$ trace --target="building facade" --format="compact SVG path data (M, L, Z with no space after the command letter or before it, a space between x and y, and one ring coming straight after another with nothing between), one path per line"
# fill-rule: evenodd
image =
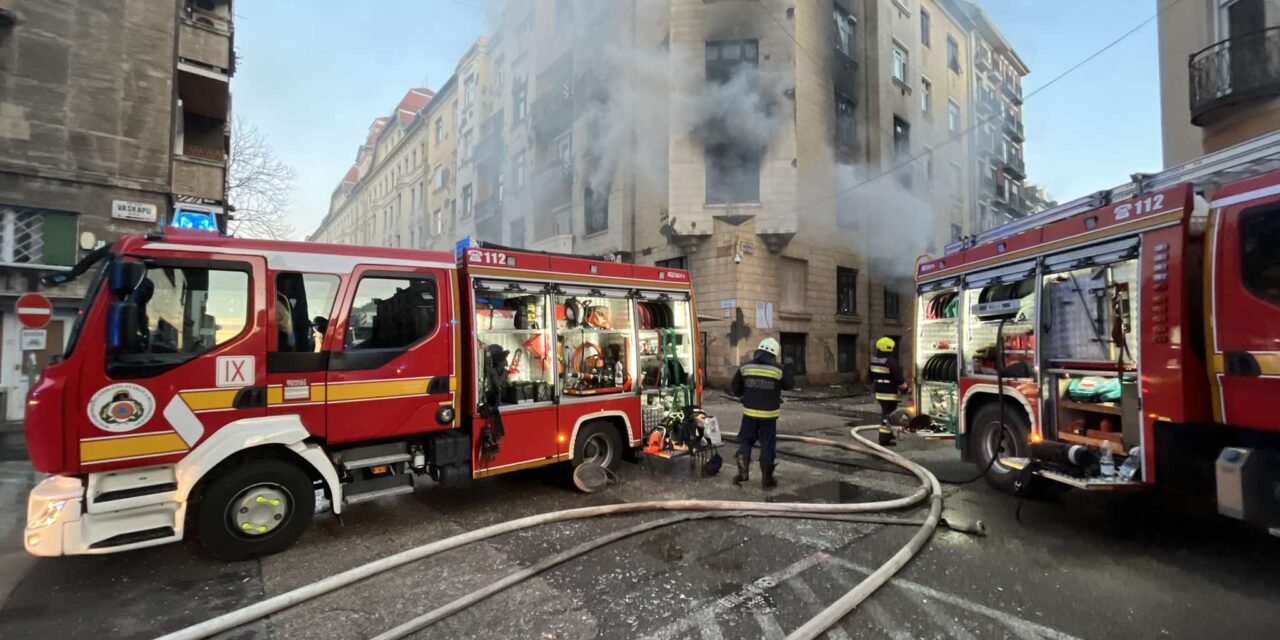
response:
M53 301L53 315L44 335L44 348L23 349L40 343L32 333L24 337L13 313L16 297L39 289L39 274L70 268L86 252L122 234L147 232L168 221L179 208L222 215L226 205L226 175L229 147L230 79L234 71L232 4L230 0L122 0L114 2L31 0L0 1L0 391L5 419L21 418L29 378L63 349L84 292L82 284L42 291Z
M1161 86L1162 137L1165 166L1177 165L1280 128L1280 0L1157 0Z
M441 118L444 142L455 138L457 159L449 179L433 180L428 205L428 247L448 250L463 236L511 246L691 269L702 309L706 373L713 384L725 382L764 336L778 337L787 360L811 383L861 378L878 336L909 336L911 278L916 257L974 231L980 218L982 180L1005 171L977 148L979 83L999 91L975 65L978 46L1016 61L1000 68L1018 97L1025 68L995 30L978 35L971 6L951 0L830 0L803 2L712 3L701 0L634 0L623 7L571 0L533 0L508 4L493 33L466 55L448 86L464 106L463 79L476 74L478 112L439 107L444 88L427 110L461 113L455 124ZM432 168L450 168L447 146L433 137ZM991 117L992 133L1004 125Z

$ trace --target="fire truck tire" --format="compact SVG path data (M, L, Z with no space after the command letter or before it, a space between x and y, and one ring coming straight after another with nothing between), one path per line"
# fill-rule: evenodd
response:
M575 469L582 464L596 464L610 470L616 470L623 456L623 445L621 437L612 423L596 421L584 425L580 428L573 447L572 465Z
M987 481L995 488L1007 493L1013 493L1017 472L1011 468L1001 465L998 460L993 465L990 460L997 451L1003 456L1030 457L1029 439L1029 426L1025 417L1020 409L1006 406L1005 411L1003 432L1000 423L1000 406L998 402L990 402L978 410L973 420L973 457L980 468L990 467L986 474Z
M251 460L230 468L210 481L196 505L194 517L195 533L209 553L216 557L229 560L244 560L280 552L295 543L310 524L315 506L315 495L312 481L305 471L285 460L268 458Z

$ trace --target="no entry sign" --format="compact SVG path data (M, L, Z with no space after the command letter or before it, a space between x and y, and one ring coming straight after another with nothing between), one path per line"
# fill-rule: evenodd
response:
M36 293L28 293L18 299L16 305L16 314L19 321L24 327L31 329L41 329L48 325L52 312L52 306L48 298L42 294Z

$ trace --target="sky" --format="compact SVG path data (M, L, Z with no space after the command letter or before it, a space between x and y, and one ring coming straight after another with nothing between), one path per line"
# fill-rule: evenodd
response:
M232 87L234 112L266 134L277 155L297 172L291 219L299 238L314 230L326 213L330 196L353 161L373 119L388 115L410 86L437 89L450 76L459 58L485 30L485 0L246 0L235 4L235 41L239 60ZM1027 180L1046 187L1052 198L1065 201L1126 182L1130 173L1158 171L1161 167L1158 54L1155 21L1102 55L1043 90L1037 89L1155 13L1156 1L1145 0L977 0L1032 70L1024 82Z

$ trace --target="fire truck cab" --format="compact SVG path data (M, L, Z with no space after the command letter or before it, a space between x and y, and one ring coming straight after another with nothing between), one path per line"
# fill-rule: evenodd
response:
M1280 156L1280 136L1275 135L1107 192L1102 192L988 232L940 257L922 257L917 266L915 402L939 433L954 436L962 453L987 469L990 483L1009 492L1064 485L1087 490L1137 489L1153 484L1172 469L1205 474L1217 487L1220 512L1271 528L1280 527L1280 414L1272 403L1280 394L1280 172L1248 170L1264 158L1270 168Z
M450 253L235 239L172 229L162 235L125 237L91 254L67 276L52 276L53 283L85 273L92 281L62 360L46 368L27 398L26 433L33 466L52 475L31 491L25 540L27 551L40 556L107 553L181 540L190 528L215 555L240 558L272 553L292 544L309 525L320 490L334 513L363 500L412 491L416 480L447 484L560 462L614 466L640 442L643 424L700 401L696 318L688 272L477 246Z

